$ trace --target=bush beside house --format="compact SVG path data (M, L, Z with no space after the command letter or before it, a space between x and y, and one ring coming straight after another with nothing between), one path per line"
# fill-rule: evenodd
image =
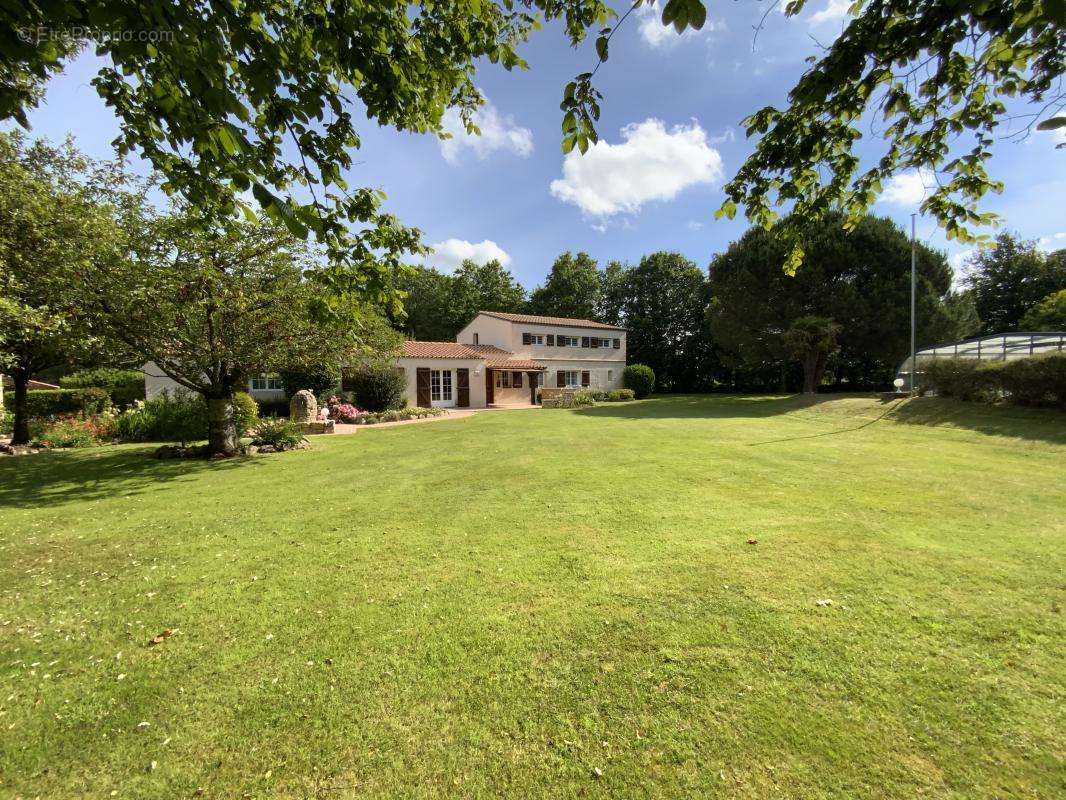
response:
M58 416L64 414L75 414L79 413L90 414L100 413L112 403L106 390L95 387L75 389L53 389L31 390L26 393L27 415L30 419L39 419ZM4 392L4 403L8 411L13 410L15 396L14 392Z
M361 366L345 370L342 383L343 389L352 393L356 405L363 410L376 413L404 408L406 380L402 373L390 365L365 364Z
M649 396L654 390L656 377L652 368L644 364L633 364L626 367L622 374L624 387L633 391L636 398L640 399Z

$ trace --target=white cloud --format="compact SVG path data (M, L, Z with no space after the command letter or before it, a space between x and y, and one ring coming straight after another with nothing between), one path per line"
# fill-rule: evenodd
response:
M695 122L686 126L677 126L668 131L661 120L650 118L642 122L628 125L621 130L622 144L611 144L602 140L591 147L583 157L577 150L569 152L564 161L562 178L551 181L550 190L557 199L576 205L588 214L602 219L619 213L634 213L646 202L654 200L670 200L688 186L718 182L723 176L722 160L718 151L708 144L706 132Z
M649 46L656 49L675 46L683 41L688 41L713 32L726 29L724 21L707 19L702 29L686 28L682 34L678 34L675 28L671 25L663 25L661 21L662 12L657 2L651 2L641 8L638 12L640 18L638 29L642 40Z
M704 226L704 222L694 220L690 220L687 224L687 228L692 231L696 231L701 230Z
M495 242L487 239L480 242L474 243L461 239L451 238L444 241L430 245L435 252L425 258L427 263L446 272L453 272L460 266L463 261L468 259L480 264L493 260L499 261L501 265L506 266L511 263L511 256Z
M480 136L468 133L456 108L447 109L442 120L443 130L453 137L439 142L441 153L447 162L454 165L459 163L462 151L469 148L479 159L484 159L496 151L509 151L524 158L533 153L533 136L530 129L518 126L510 115L501 115L493 104L486 99L485 103L474 112L473 120L481 132Z
M1037 241L1041 249L1050 250L1058 249L1066 246L1066 232L1058 232L1042 237Z
M852 4L852 0L829 0L825 8L813 14L809 19L809 23L813 26L828 22L833 22L841 20L848 16L848 9Z
M935 186L936 182L933 173L924 169L904 172L893 176L887 183L879 200L885 202L911 208L917 212L917 206L925 199L928 190Z

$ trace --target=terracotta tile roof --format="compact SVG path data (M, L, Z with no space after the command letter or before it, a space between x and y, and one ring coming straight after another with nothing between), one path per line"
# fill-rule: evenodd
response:
M502 359L498 360L486 360L486 366L491 369L514 370L537 370L535 371L547 370L544 365L529 359Z
M61 388L58 385L30 379L27 384L28 390L53 390ZM2 378L3 387L6 389L14 389L14 382L13 378L7 375L3 375Z
M402 351L402 357L411 358L475 359L481 359L492 356L501 357L505 359L514 354L491 345L470 345L453 342L425 341L404 341Z
M491 311L480 311L481 314L521 324L550 325L624 331L625 328L591 320L545 316L530 315Z

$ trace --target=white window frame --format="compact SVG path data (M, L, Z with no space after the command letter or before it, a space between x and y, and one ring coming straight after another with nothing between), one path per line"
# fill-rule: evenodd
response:
M284 387L279 375L269 375L261 373L249 379L249 391L283 391Z
M572 347L580 347L580 338L575 336L560 335L562 336L557 336L557 341L562 340L564 342L563 346Z
M581 370L563 370L565 388L574 388L578 389L581 388ZM571 376L575 376L573 382L571 382Z
M512 388L511 372L507 370L494 370L495 374L494 386L498 389L507 389Z
M430 379L431 402L451 402L453 399L453 379L451 370L431 370Z
M537 346L543 346L545 342L545 338L543 334L529 334L530 338L530 344Z

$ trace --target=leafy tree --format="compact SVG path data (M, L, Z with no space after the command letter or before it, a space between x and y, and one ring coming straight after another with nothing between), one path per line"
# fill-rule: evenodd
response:
M793 320L784 336L785 347L802 363L804 374L803 393L812 395L821 384L828 357L837 347L837 340L842 327L830 318L806 315Z
M1066 259L1060 259L1057 255L1047 256L1038 248L1035 242L1022 240L1005 231L997 236L993 248L977 252L968 262L966 279L972 293L977 311L983 323L982 333L991 334L1018 330L1026 312L1049 295L1066 287Z
M30 144L20 134L0 134L0 362L14 382L13 444L28 444L27 384L31 376L42 370L87 359L97 344L87 335L72 286L62 268L84 267L117 238L118 227L101 195L109 181L108 166L94 164L78 153L69 140L58 148L41 141Z
M838 354L834 357L836 378L853 386L876 386L888 381L909 349L910 243L906 234L888 218L866 217L850 233L842 229L840 217L832 215L820 221L799 223L799 239L808 255L794 276L783 271L792 243L773 232L754 226L711 263L709 319L712 336L728 365L786 379L790 348L785 334L797 319L809 316L827 318L840 325ZM918 343L935 344L951 327L945 301L949 296L952 274L944 255L920 244L917 251L918 281Z
M42 0L10 6L0 27L0 118L26 123L26 111L39 101L42 83L77 56L82 44L72 36L76 30L141 31L150 36L100 38L95 47L100 66L91 83L120 119L119 152L140 154L165 178L162 185L214 219L244 206L241 194L250 190L265 211L300 237L311 231L324 246L331 263L318 277L339 294L350 293L376 305L394 299L389 281L404 253L420 251L419 235L381 210L382 193L372 188L350 188L342 176L360 143L352 102L374 122L404 131L440 133L444 109L457 107L470 130L475 131L472 114L483 99L475 84L476 67L487 60L509 69L527 66L516 50L543 21L561 21L572 44L582 40L588 27L607 23L609 11L603 0L533 0L466 3L348 2L309 0L229 3L83 0Z
M844 208L848 226L857 225L891 176L907 169L925 169L939 173L921 207L944 227L949 238L971 239L970 226L991 221L995 216L976 210L983 195L1003 188L985 169L995 139L1004 135L1002 127L1021 137L1034 127L1066 127L1066 116L1050 116L1061 110L1064 96L1060 79L1066 70L1066 11L1062 0L857 0L847 26L801 76L789 94L787 108L764 107L742 121L749 136L759 135L755 149L725 189L727 198L717 213L732 217L741 203L750 222L769 228L779 217L773 206L791 205L791 224L777 231L783 236L792 234L786 268L795 270L804 254L796 222L821 218L832 209ZM569 83L564 91L563 150L585 149L594 141L601 97L592 84L595 68ZM702 0L668 0L662 4L662 21L682 31L704 25L707 4ZM881 158L861 168L853 147L872 123L875 137L886 142ZM603 28L596 41L599 66L608 58L610 40L620 25ZM787 0L782 10L792 17L808 5L807 0ZM1019 131L1013 126L1022 104L1029 104L1028 124Z
M432 268L417 266L404 271L397 281L398 288L404 292L403 305L404 315L401 322L393 322L408 338L426 341L439 341L453 339L457 331L453 326L456 315L449 310L452 294L453 277Z
M1066 289L1062 289L1049 295L1029 310L1022 319L1021 326L1022 330L1037 331L1066 331Z
M595 318L599 321L615 325L621 325L626 288L626 277L631 269L628 265L618 261L608 262L606 268L600 273L601 287L600 295L601 299Z
M264 221L202 226L198 215L180 212L164 216L143 215L129 234L129 256L102 261L76 276L90 320L102 333L123 343L184 388L205 398L208 409L208 440L210 452L229 456L239 450L232 399L252 374L348 361L366 352L389 349L396 341L372 306L337 300L331 308L320 284L310 279L320 267L312 253L283 227Z
M567 251L555 260L544 284L533 291L529 304L530 313L551 316L585 319L595 319L603 304L602 294L603 290L602 282L596 261L586 253L580 252L575 256Z
M706 279L699 267L678 253L660 252L643 257L638 265L622 274L621 324L627 328L627 356L630 361L648 365L654 372L658 386L667 391L690 391L703 388L709 383L712 354L704 322L707 294Z

